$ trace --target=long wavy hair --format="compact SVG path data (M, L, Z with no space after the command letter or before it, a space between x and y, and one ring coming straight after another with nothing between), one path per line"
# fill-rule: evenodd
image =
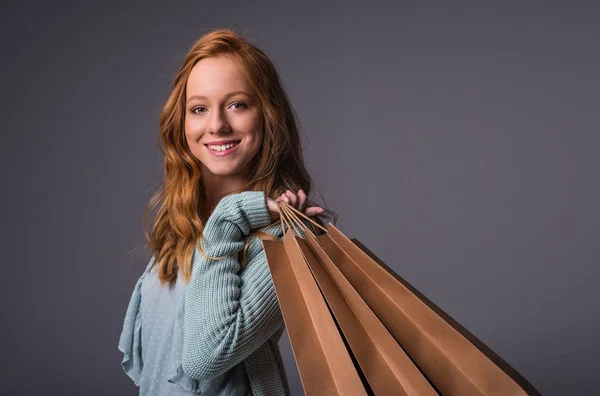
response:
M143 220L147 243L158 267L158 274L161 284L174 284L180 271L187 283L191 275L191 254L196 247L202 253L202 236L204 224L199 211L203 197L200 161L190 152L184 132L186 84L193 66L202 59L218 56L229 56L238 62L261 103L264 120L264 131L262 145L252 163L252 171L244 187L231 193L243 191L263 191L267 197L276 198L289 189L295 192L302 188L309 197L313 185L304 164L296 115L291 105L274 64L265 53L245 39L242 34L228 29L214 29L200 37L191 47L174 79L171 92L161 112L159 145L164 157L164 178L158 190L151 198ZM327 210L317 220L322 224L324 218L335 214ZM155 213L151 226L146 223L151 213Z

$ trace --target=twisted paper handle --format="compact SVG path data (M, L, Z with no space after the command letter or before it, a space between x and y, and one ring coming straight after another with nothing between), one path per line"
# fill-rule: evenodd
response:
M298 233L299 236L303 234L299 231L304 231L304 233L309 233L316 238L315 232L305 224L299 216L300 216L309 221L313 225L319 228L325 232L328 230L295 208L284 201L280 201L278 205L280 212L280 218L282 230L285 232L285 228L290 229Z

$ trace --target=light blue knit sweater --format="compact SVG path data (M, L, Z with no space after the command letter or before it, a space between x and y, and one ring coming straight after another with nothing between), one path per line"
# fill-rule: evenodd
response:
M204 229L205 251L211 257L224 257L219 261L205 259L196 249L192 256L192 269L191 278L184 291L183 314L183 350L181 356L181 366L186 376L199 381L217 377L229 371L242 361L254 396L289 395L287 379L278 344L284 324L267 261L259 238L253 238L248 247L246 268L240 273L240 264L238 258L251 231L267 226L271 222L263 192L243 192L223 198L212 213ZM124 330L118 348L124 352L123 368L131 375L140 372L143 364L140 354L142 348L135 341L135 335ZM139 307L132 296L127 316L136 317L135 312ZM279 238L283 236L280 226L274 226L265 231ZM128 324L128 328L136 328L135 324Z

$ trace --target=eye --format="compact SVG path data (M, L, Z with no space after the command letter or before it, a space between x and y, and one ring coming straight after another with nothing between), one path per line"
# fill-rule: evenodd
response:
M207 109L201 106L198 106L193 108L192 107L191 112L197 114L204 112L205 111L196 111L199 110L205 110Z
M237 106L243 106L240 108L247 108L247 105L245 103L241 102L235 102L231 105L232 107ZM239 108L235 108L235 110L241 109Z

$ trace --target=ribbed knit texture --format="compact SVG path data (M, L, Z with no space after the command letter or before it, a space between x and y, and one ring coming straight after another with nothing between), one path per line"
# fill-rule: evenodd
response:
M253 395L288 395L289 391L277 344L284 325L283 319L261 241L257 237L250 243L247 253L247 267L240 273L239 253L243 250L246 239L252 230L267 226L271 222L263 192L242 192L222 199L213 212L204 229L205 253L213 257L223 257L219 260L209 260L194 251L191 279L185 291L184 306L184 338L182 362L183 369L190 377L199 379L217 376L227 371L244 360ZM280 227L272 227L270 234L282 237Z
M195 249L192 255L192 272L190 281L183 293L183 344L180 367L183 371L169 381L184 385L189 381L213 379L226 373L240 363L244 364L253 396L290 395L285 370L278 345L279 340L284 330L284 324L267 261L259 238L253 238L247 249L247 267L240 273L239 256L251 231L267 226L271 222L263 192L242 192L222 199L213 212L204 229L205 253L213 257L224 257L219 260L207 260ZM141 277L132 295L118 349L124 353L123 368L137 384L143 366L139 305ZM279 238L283 236L280 226L274 226L264 231Z

